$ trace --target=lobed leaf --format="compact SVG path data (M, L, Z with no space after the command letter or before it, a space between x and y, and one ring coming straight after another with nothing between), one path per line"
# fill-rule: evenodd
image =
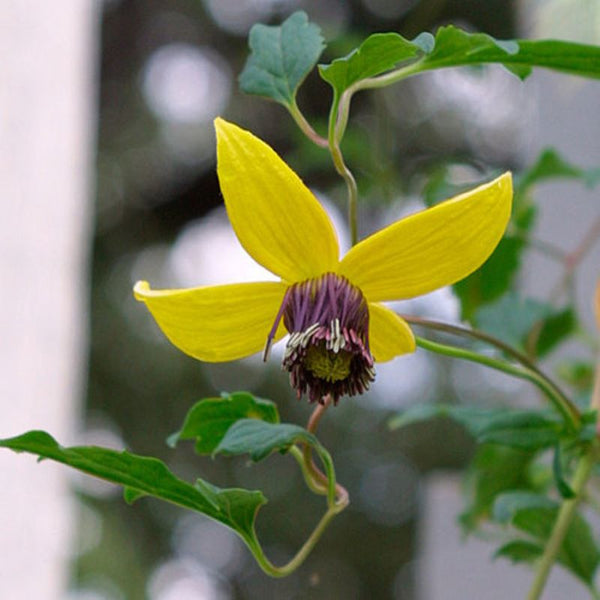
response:
M0 446L19 452L26 452L62 463L90 475L124 486L126 500L130 502L143 496L152 496L201 513L231 528L249 544L256 543L254 524L258 510L267 500L261 492L235 488L221 489L199 479L193 485L176 477L163 462L157 459L93 446L73 447L62 447L45 431L31 431L16 437L0 440Z
M316 64L325 46L319 27L309 21L305 12L299 11L294 13L279 26L267 26L259 23L252 27L249 34L249 45L251 53L239 78L240 87L244 92L269 98L286 106L294 105L298 87Z
M264 399L258 398L247 392L235 392L230 394L224 393L221 397L207 398L199 401L188 411L181 430L171 435L168 439L168 443L172 448L181 440L196 439L195 449L199 455L209 455L213 453L231 426L240 419L257 419L276 424L279 420L277 408L273 402Z

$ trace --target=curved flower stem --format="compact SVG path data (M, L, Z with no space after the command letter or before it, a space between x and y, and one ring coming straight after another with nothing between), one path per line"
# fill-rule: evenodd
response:
M580 419L580 412L576 405L569 399L559 386L540 370L530 358L503 341L477 329L472 329L428 319L406 315L399 315L405 320L410 323L422 326L433 330L442 331L467 338L476 339L487 343L497 348L521 364L527 369L534 372L537 376L546 381L547 385L553 389L555 395L561 399L561 401L577 421Z
M328 452L319 444L315 447L324 466L326 474L316 467L313 460L310 446L306 443L303 452L295 445L290 448L290 452L300 465L307 485L313 492L327 496L327 510L320 520L311 534L294 557L286 564L279 567L274 565L266 556L256 537L244 538L247 544L264 572L274 577L283 577L289 574L299 567L311 551L334 516L341 512L349 503L348 493L342 486L337 483L332 460ZM309 421L308 430L313 434L321 417L331 402L331 397L326 397L323 404L316 407Z
M469 350L434 342L415 336L417 345L427 350L440 354L466 360L484 365L531 382L539 388L563 416L567 427L572 432L577 430L580 426L580 414L571 403L565 403L563 397L557 394L552 385L546 379L530 369L516 366L492 357L479 354Z
M345 180L347 191L348 213L349 226L351 237L351 244L354 245L358 242L357 217L357 208L358 194L356 182L352 173L347 166L344 161L340 146L341 139L343 135L343 131L339 132L338 121L347 121L347 110L350 106L346 105L346 112L340 112L341 108L339 98L336 94L334 98L329 117L328 140L329 150L332 156L334 166L337 172Z
M566 535L576 513L577 508L582 498L584 489L596 460L598 449L597 445L592 445L588 451L581 458L575 472L571 486L575 494L574 498L563 501L554 526L546 545L537 569L534 580L526 600L538 600L541 596L547 581L550 572L557 558Z
M348 505L341 501L329 507L309 537L294 557L287 564L277 567L266 557L262 548L256 540L247 540L248 545L260 566L264 572L274 577L283 577L288 575L298 568L307 557L323 533L327 526L334 516L340 512Z
M327 476L318 468L313 459L311 446L305 443L302 453L303 464L302 468L305 475L311 477L311 483L307 483L315 493L327 494L328 490L325 486L329 480ZM328 395L323 398L323 403L318 403L310 417L306 428L309 432L314 434L319 423L322 417L332 401L331 397ZM349 496L347 490L337 482L335 484L335 495L338 503L343 501L347 504L349 501Z
M289 112L300 129L313 143L323 148L327 148L329 144L328 140L318 134L308 122L298 107L295 98L293 103L287 106Z
M327 488L321 478L317 476L317 470L313 461L307 464L303 451L294 444L289 450L290 453L296 460L301 469L306 485L314 494L327 495ZM319 470L319 474L324 477L324 476Z
M380 76L360 80L355 83L346 90L344 92L339 99L339 107L336 105L336 115L340 115L335 124L336 125L335 136L338 141L343 137L347 123L352 95L358 91L369 89L376 89L384 87L400 81L412 75L428 70L421 65L421 60L411 64Z

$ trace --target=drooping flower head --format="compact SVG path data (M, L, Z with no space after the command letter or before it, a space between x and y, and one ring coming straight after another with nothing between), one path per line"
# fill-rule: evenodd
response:
M506 173L489 183L392 224L358 243L340 261L337 235L324 209L302 181L266 143L244 130L219 118L215 122L217 137L217 171L230 222L242 246L258 263L280 277L280 281L209 286L178 290L151 290L148 282L137 282L134 292L137 299L144 302L169 340L184 352L203 361L216 362L239 359L263 349L266 359L271 345L289 333L283 364L299 397L306 393L312 403L329 395L336 403L342 395L363 394L375 377L374 361L383 362L415 349L415 339L406 322L380 302L411 298L453 283L469 275L487 259L500 240L510 217L512 197L511 173Z

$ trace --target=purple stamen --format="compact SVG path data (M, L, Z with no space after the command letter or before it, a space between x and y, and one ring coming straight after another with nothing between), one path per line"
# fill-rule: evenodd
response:
M361 291L343 277L332 273L327 273L317 278L294 284L288 288L267 339L264 356L266 360L281 318L290 335L287 344L282 367L289 371L291 385L296 389L299 398L307 392L310 402L323 402L324 396L331 395L335 404L342 395L353 395L360 394L367 390L374 377L373 359L369 349L368 340L369 314L368 305Z

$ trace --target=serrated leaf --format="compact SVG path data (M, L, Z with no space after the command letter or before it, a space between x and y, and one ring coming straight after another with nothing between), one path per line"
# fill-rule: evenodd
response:
M90 475L124 486L126 499L132 501L146 494L201 513L233 529L248 543L255 543L254 521L258 510L267 500L261 492L234 488L220 489L200 479L193 485L176 477L163 462L157 459L93 446L71 447L62 447L48 433L41 431L31 431L16 437L0 440L0 446L19 452L26 452L62 463Z
M239 419L257 419L276 424L279 420L277 408L273 402L264 399L258 398L247 392L235 392L230 394L223 393L221 397L207 398L199 401L188 412L181 430L171 435L168 439L168 443L172 448L181 440L196 439L195 449L199 455L208 455L212 454L225 435L228 429Z
M413 42L408 40L396 33L378 33L369 36L361 45L345 57L336 59L327 65L319 65L319 71L322 78L332 85L337 94L340 94L354 83L362 79L376 76L392 69L400 63L421 54L424 48L431 47L432 39L428 37L421 37Z
M279 26L267 26L259 23L252 27L249 34L249 45L251 53L239 78L240 87L244 92L269 98L286 106L293 106L298 87L316 64L325 46L319 27L309 21L305 12L299 11L294 13Z
M252 419L242 419L233 425L215 449L213 454L238 455L248 453L253 461L259 461L275 451L286 452L293 443L300 441L307 443L316 448L321 446L316 438L302 427L291 424L274 424Z
M555 524L559 509L559 504L542 495L519 492L509 492L497 498L494 508L494 516L500 523L508 523L533 537L544 545L551 533ZM574 517L568 530L557 558L559 562L587 584L591 585L596 570L600 561L600 553L595 543L588 523L578 512Z

